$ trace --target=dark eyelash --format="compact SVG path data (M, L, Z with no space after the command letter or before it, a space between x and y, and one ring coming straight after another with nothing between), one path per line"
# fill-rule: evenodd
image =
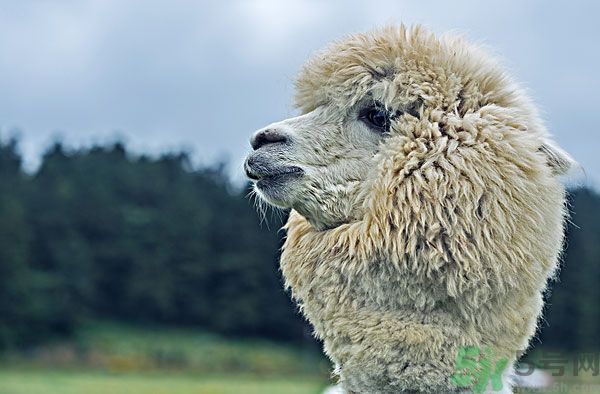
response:
M377 101L371 106L363 108L359 113L358 119L364 122L371 129L379 133L389 133L391 125L394 120L404 114L410 115L420 119L420 115L419 111L422 103L420 100L417 100L410 105L404 108L404 112L399 110L392 113L383 105Z
M382 106L376 104L375 106L367 107L362 109L359 113L359 119L366 123L370 127L376 130L385 132L389 131L390 126L392 118L389 112ZM377 124L374 118L374 114L377 115L382 115L385 117L383 119L379 119L379 121L383 121L383 124Z

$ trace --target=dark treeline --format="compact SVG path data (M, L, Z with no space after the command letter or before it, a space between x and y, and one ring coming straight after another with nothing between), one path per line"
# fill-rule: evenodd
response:
M0 144L0 347L28 344L51 336L72 333L84 319L106 319L197 326L223 334L259 336L285 340L302 338L304 326L283 290L277 268L277 255L280 244L279 224L262 225L245 191L233 191L222 168L191 169L186 154L173 154L154 159L129 155L122 144L68 152L58 143L45 154L40 168L33 175L23 172L16 141Z
M79 324L88 319L106 319L140 323L194 326L226 335L255 336L280 340L302 340L305 336L305 325L283 291L277 264L277 255L283 234L277 231L281 223L262 224L245 190L238 191L229 184L221 167L192 169L185 154L171 154L156 158L130 155L121 143L81 150L67 150L57 143L47 151L38 170L32 174L24 173L16 141L0 142L0 348L31 345L58 335L68 335L76 331ZM543 344L568 351L599 349L600 313L600 286L596 283L600 275L600 197L585 188L571 193L572 223L568 229L568 245L560 282L554 284L542 337Z

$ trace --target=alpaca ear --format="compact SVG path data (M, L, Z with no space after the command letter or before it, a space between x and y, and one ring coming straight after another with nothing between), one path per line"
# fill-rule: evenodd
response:
M550 140L546 140L543 144L539 149L547 158L547 163L551 168L555 175L564 175L568 173L576 164L575 160L566 152L557 146L556 143Z

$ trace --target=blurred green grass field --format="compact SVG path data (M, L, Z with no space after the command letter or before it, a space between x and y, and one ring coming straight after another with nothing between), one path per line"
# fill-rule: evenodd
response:
M68 341L58 341L35 348L10 352L0 359L0 394L229 394L238 393L251 394L319 394L329 382L329 364L315 347L275 343L261 340L237 340L188 329L147 327L95 322L89 324Z
M7 394L241 394L317 394L322 392L324 385L323 381L303 378L264 378L242 376L202 377L167 375L129 374L111 374L95 372L76 371L5 370L0 372L0 394Z

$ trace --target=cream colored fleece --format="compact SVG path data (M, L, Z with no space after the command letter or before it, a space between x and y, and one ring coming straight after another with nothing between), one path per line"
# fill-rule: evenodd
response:
M460 347L492 348L497 360L505 358L512 364L528 347L543 307L542 295L557 266L562 245L566 194L556 175L567 171L571 159L553 144L530 99L485 52L461 39L444 36L439 38L419 27L409 28L391 27L353 36L332 45L308 62L297 81L297 105L305 114L325 105L344 111L368 95L392 108L418 102L419 115L395 124L372 161L373 171L358 193L355 219L326 230L317 229L304 217L293 210L286 226L287 234L280 265L287 285L324 345L325 352L338 367L342 384L347 393L445 393L460 392L451 380Z

